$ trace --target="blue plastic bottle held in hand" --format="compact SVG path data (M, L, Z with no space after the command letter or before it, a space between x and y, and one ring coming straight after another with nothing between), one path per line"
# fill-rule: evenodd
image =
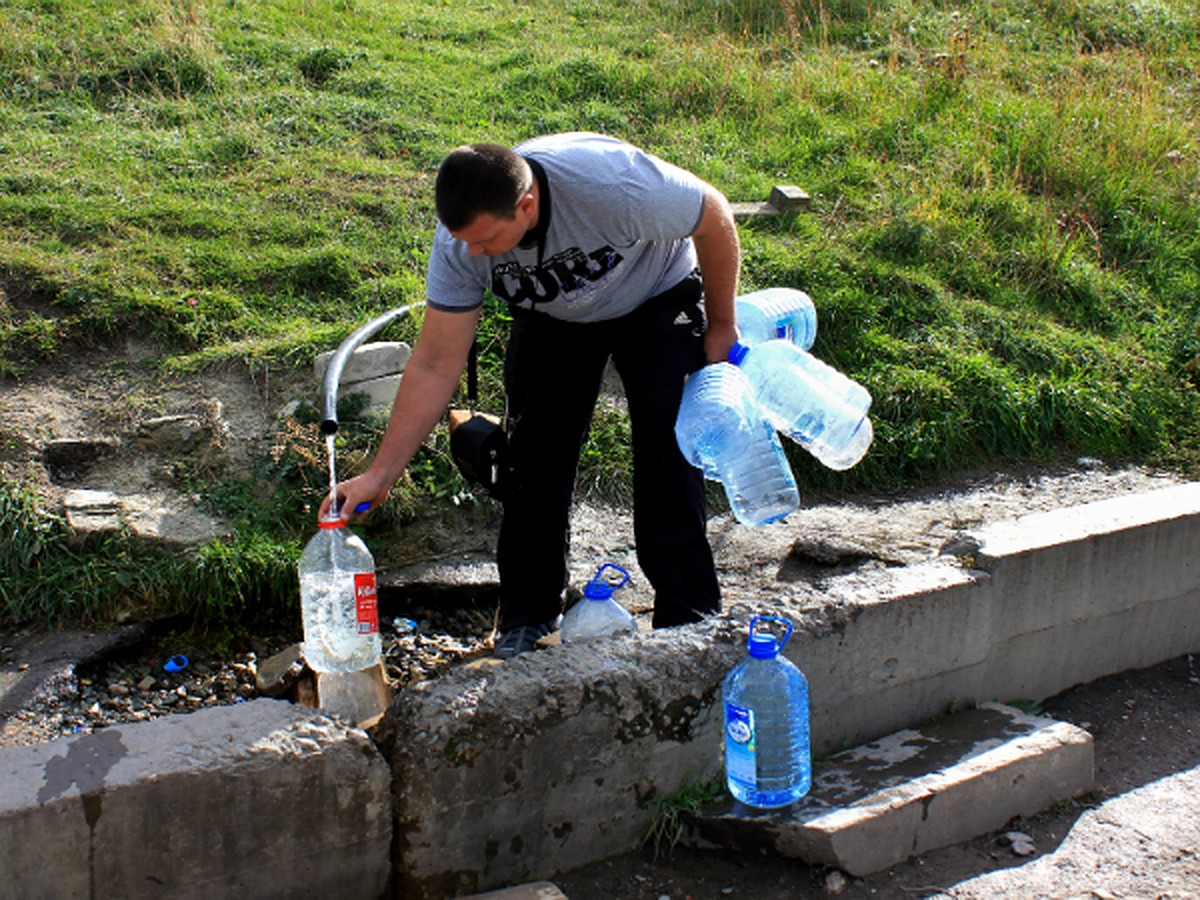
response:
M593 638L637 631L633 617L613 596L614 592L628 583L630 577L628 571L613 563L606 563L599 568L591 581L586 585L583 598L576 602L564 615L561 627L561 641L565 644L576 643ZM610 582L604 575L609 568L621 576L616 583Z
M749 655L735 666L724 679L722 687L725 722L724 737L726 778L729 791L738 800L748 805L761 808L776 808L789 805L806 795L811 786L811 766L808 683L800 670L779 653L792 632L792 624L786 619L757 615L751 620L748 638ZM773 634L761 627L762 623L775 623L787 629L778 643Z
M728 363L717 363L706 366L690 376L685 385L675 428L677 442L685 458L703 471L705 478L722 483L736 520L746 525L763 525L780 519L799 508L799 495L793 475L777 435L754 399L750 382L738 368Z
M750 347L738 341L730 351L729 360L744 371L752 385L759 403L771 424L798 442L828 468L843 471L859 463L873 440L873 428L867 414L871 401L870 395L860 384L788 341L773 339Z
M817 319L815 307L811 299L805 292L792 288L774 287L738 296L735 301L736 321L742 342L751 345L772 339L782 339L787 340L806 350L813 346L817 329Z
M363 540L347 528L340 518L319 521L319 529L303 551L298 565L303 631L302 655L310 667L317 672L355 672L369 667L380 661L381 653L374 561Z

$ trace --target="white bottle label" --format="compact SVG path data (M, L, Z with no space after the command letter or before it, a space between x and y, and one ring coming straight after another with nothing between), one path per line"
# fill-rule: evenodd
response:
M757 784L756 743L754 716L753 711L727 702L725 706L725 758L727 775L737 781L750 785Z
M355 573L354 580L357 632L361 634L373 634L379 632L377 594L375 575L371 573Z

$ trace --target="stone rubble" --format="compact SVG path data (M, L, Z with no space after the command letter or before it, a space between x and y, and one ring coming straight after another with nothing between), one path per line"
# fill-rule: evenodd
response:
M177 651L190 658L187 667L176 673L164 671L164 662L170 655L151 643L132 652L83 664L45 686L31 701L0 724L0 746L24 746L74 734L94 732L109 725L140 721L214 706L239 704L262 694L256 684L259 666L297 641L296 635L283 634L255 639L243 647L225 654L196 652L184 647ZM426 609L419 620L399 617L381 620L385 670L394 688L431 678L449 667L490 654L491 614L471 609ZM0 668L12 651L9 641L0 638Z

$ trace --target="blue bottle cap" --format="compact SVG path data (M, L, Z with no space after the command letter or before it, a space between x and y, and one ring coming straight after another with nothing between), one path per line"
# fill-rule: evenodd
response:
M770 659L778 656L779 648L773 636L766 634L752 634L748 639L749 656L760 659Z
M169 673L174 673L184 670L189 664L189 659L185 656L181 654L170 657L163 666L164 670Z
M756 658L771 658L778 655L792 633L793 627L791 622L786 618L762 615L752 617L748 632L747 645L750 655ZM758 627L760 622L773 622L785 629L783 636L777 642L775 636L769 631L759 631Z
M597 571L592 580L587 583L584 590L585 598L593 600L607 600L612 596L613 592L626 584L630 579L629 573L621 567L613 563L605 563ZM603 577L603 573L610 568L616 570L624 577L614 585Z
M735 365L739 365L747 354L749 347L740 341L736 341L731 348L728 354L728 360Z

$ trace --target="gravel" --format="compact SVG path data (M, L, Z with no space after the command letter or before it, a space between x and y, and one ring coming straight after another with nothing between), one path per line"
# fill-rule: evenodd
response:
M20 708L0 717L0 746L24 746L75 734L89 733L110 725L140 721L221 705L232 705L259 696L256 678L260 665L295 642L295 636L284 634L247 640L225 652L201 649L172 640L151 638L130 649L100 653L75 665L67 661L35 676L40 683ZM397 687L434 677L452 665L490 653L492 615L470 608L421 610L419 619L387 616L381 623L384 663L389 680ZM30 671L30 663L22 661L21 645L36 638L37 632L27 629L0 633L0 667L13 681ZM187 657L187 665L178 671L168 671L168 662L179 656Z

